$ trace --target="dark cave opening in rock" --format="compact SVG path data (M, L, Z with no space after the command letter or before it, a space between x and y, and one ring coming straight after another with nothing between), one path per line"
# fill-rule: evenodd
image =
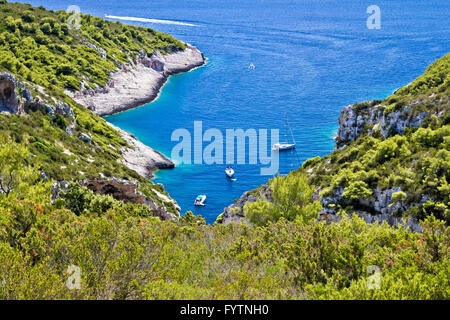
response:
M101 191L103 194L110 195L115 195L119 190L115 187L112 185L109 184L102 187Z
M10 99L12 95L12 88L10 87L6 87L3 92L3 95L5 99L6 100Z

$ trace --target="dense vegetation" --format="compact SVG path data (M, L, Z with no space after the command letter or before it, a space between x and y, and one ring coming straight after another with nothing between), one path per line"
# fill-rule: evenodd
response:
M344 188L343 198L350 204L353 200L365 199L372 195L374 189L385 190L400 186L403 197L397 198L405 205L412 203L419 203L424 195L430 198L423 204L419 204L399 214L421 218L430 214L450 222L450 124L443 125L443 119L435 118L434 122L424 128L413 130L402 136L396 135L385 140L371 136L363 136L348 147L323 158L319 163L315 164L310 179L312 184L323 186L320 196L330 196L335 188L340 187ZM309 168L312 164L306 163L304 167Z
M169 36L151 30L114 23L84 15L81 31L77 34L65 26L67 14L19 4L6 4L0 0L0 68L15 75L39 96L38 84L45 90L47 99L59 97L75 111L75 119L52 116L40 109L22 115L0 114L0 299L359 299L448 299L450 295L449 229L441 219L448 219L450 142L448 117L445 112L424 122L422 128L409 130L403 135L393 135L385 139L376 134L367 135L326 157L311 159L299 170L286 177L277 177L270 181L272 201L261 200L246 204L247 217L252 224L206 225L204 219L189 212L176 221L160 221L144 204L126 204L109 196L96 194L76 182L80 179L113 176L138 182L143 193L151 197L152 190L165 191L120 164L120 149L127 143L101 119L65 96L63 90L80 88L81 84L93 87L104 84L109 73L141 50L172 50L184 45ZM356 215L348 217L355 210L351 205L340 208L343 219L337 223L318 222L316 218L321 206L318 189L324 196L338 186L345 187L345 198L352 200L369 196L373 188L403 187L394 197L396 201L405 203L422 194L430 195L430 202L408 212L422 218L423 233L418 233L384 224L368 224ZM448 112L448 103L436 104L448 98L448 56L433 66L408 89L399 90L394 96L408 104L420 97ZM71 181L67 190L56 199L52 193L52 183L63 179ZM80 290L67 284L74 280L70 266L79 266L81 274ZM82 44L85 40L104 49L108 57L101 59L101 52ZM86 144L77 137L82 133L92 135L92 141ZM379 286L372 287L373 271L379 271ZM361 104L362 113L372 103ZM392 96L382 103L393 105ZM65 130L73 124L72 135ZM439 100L429 98L434 92Z
M251 227L244 225L205 225L202 217L195 217L189 212L177 222L164 221L151 217L145 205L126 205L107 196L94 195L86 189L73 184L63 199L59 199L52 204L49 190L51 182L39 179L38 171L27 164L26 146L11 143L0 155L1 177L14 177L11 181L2 179L2 186L8 185L8 192L0 194L0 299L49 299L70 298L93 299L320 299L324 298L365 299L444 299L450 296L449 273L449 231L442 222L432 217L424 221L424 233L412 233L402 228L397 229L386 225L368 224L356 216L331 225L321 222L299 219L289 221L283 218L264 227ZM81 271L81 289L70 290L66 283L72 277L67 268L72 265L78 266ZM379 289L373 289L369 285L371 266L377 266L381 271ZM17 159L6 165L6 159ZM298 183L294 179L285 185Z
M148 28L125 25L119 22L107 21L101 18L85 15L80 16L80 30L69 26L76 23L74 14L62 10L54 12L24 4L12 3L0 4L0 68L13 73L21 79L40 85L54 94L61 94L64 89L79 90L82 86L86 88L95 88L106 84L110 73L118 68L122 64L134 59L141 53L149 54L157 50L164 53L179 49L184 49L185 45L171 36Z
M54 98L63 103L67 103L74 112L74 118L58 115L51 115L45 109L31 110L24 115L0 113L0 138L25 144L34 158L35 166L45 175L55 180L69 180L107 178L116 178L136 181L140 186L139 190L172 213L178 214L173 205L164 203L152 190L167 195L164 189L151 183L121 163L122 148L128 145L120 135L102 119L70 99L64 92L69 89L79 89L83 84L86 88L105 85L110 73L142 52L150 53L155 50L163 51L184 48L184 44L170 36L151 29L125 25L86 15L81 16L80 30L69 28L67 24L70 15L64 11L55 12L18 3L5 3L0 3L0 70L14 75L35 98L50 105L55 105ZM79 137L82 133L92 138L91 143L81 143ZM107 57L102 57L101 50L105 50ZM108 36L94 36L100 33Z
M309 185L306 175L294 172L286 177L276 177L268 182L272 191L270 202L260 198L257 202L247 202L243 209L246 214L246 217L252 225L261 226L265 226L270 223L274 223L282 218L291 221L296 221L303 224L307 223L311 223L315 221L320 210L321 206L319 201L313 201L312 197L315 189Z

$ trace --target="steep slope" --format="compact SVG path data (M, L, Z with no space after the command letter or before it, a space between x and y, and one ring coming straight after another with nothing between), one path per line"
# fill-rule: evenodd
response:
M36 165L46 179L53 179L57 181L69 181L107 179L129 180L136 184L139 190L154 203L153 207L175 217L179 215L179 208L162 187L153 185L148 179L152 171L159 168L170 168L175 165L163 155L139 142L131 135L110 125L83 105L84 99L76 101L71 98L87 95L92 98L96 93L105 92L114 75L148 60L157 65L159 60L167 60L172 73L186 70L204 63L204 58L200 52L168 35L151 29L125 25L86 15L80 15L80 29L72 27L74 16L63 11L54 12L24 4L7 3L3 1L0 6L0 136L26 145L35 158ZM184 56L186 51L196 51L196 64L192 66L192 61L172 58L179 55ZM145 68L155 72L161 80L171 73L154 70L151 64ZM150 95L155 94L150 88L145 88Z
M363 135L328 158L310 160L299 170L284 178L274 178L267 185L250 192L232 211L258 227L235 223L206 225L204 219L189 212L179 218L176 203L170 199L162 186L153 184L133 170L125 155L136 145L132 137L122 135L93 113L64 94L68 90L79 91L82 85L92 85L95 96L108 82L93 78L67 56L58 53L43 43L24 55L18 48L24 41L9 43L12 38L23 40L18 17L28 22L38 15L41 20L58 14L13 3L4 6L4 0L0 0L0 11L12 16L17 29L1 32L8 44L0 45L3 73L0 78L2 112L0 120L0 299L292 299L448 299L450 295L449 265L450 229L431 215L421 222L422 234L383 224L368 224L356 215L330 224L316 220L322 204L317 192L331 186L326 179L332 179L345 164L361 158L365 152L352 158L346 153L366 138L375 144L361 143L371 149L391 139L406 139L402 144L414 147L441 164L438 155L448 149L448 134L443 132L445 116L422 121L423 131L406 129L404 135L383 138ZM96 59L96 63L111 71L107 52L123 53L124 47L118 44L92 51L78 42L70 44L81 58L84 53ZM84 16L85 28L101 31L91 23L106 26L105 30L128 30L130 34L128 45L132 47L133 28ZM32 56L39 50L56 59L68 59L60 74L55 73L56 60L46 65ZM20 73L28 55L37 68L30 68L31 80ZM389 163L403 163L388 152L389 158L373 170L382 170ZM373 268L379 271L378 289L369 286ZM45 34L58 28L56 23L41 24L35 21ZM71 285L74 268L79 270L80 280L76 287ZM426 171L449 180L445 173L432 167ZM427 185L433 192L436 179L429 179ZM147 40L156 45L160 42L151 35ZM418 133L417 146L411 137ZM340 211L350 213L355 209L345 208ZM70 78L71 69L78 77ZM410 158L404 157L405 164L410 163ZM316 185L309 184L315 178Z

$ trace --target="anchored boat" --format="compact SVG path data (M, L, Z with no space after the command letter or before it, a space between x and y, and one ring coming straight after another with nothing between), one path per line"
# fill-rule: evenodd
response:
M277 143L273 145L273 150L276 151L283 151L288 150L295 149L295 144L283 143Z
M234 176L234 172L235 173L233 168L229 167L228 166L225 170L226 175L230 178L231 178Z
M285 115L285 131L286 141L288 142L279 142L274 144L272 148L273 151L283 151L295 149L296 144L292 131L291 127L290 127L288 122L287 115ZM291 137L292 143L289 142L288 133L289 132Z
M206 199L206 195L199 195L195 200L194 204L196 205L194 206L203 206L207 205L205 203Z
M285 134L286 142L280 142L276 143L272 146L272 150L278 152L291 150L292 160L291 166L294 167L294 162L297 162L299 166L301 163L298 154L295 149L296 149L296 144L294 136L291 128L289 125L287 116L285 113ZM290 136L291 139L289 139L289 134Z

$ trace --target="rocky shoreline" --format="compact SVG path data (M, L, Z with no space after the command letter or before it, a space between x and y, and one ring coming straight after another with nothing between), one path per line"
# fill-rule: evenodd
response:
M89 109L96 114L103 117L131 109L153 101L158 95L161 89L171 75L186 72L201 66L205 63L205 59L202 53L195 47L187 45L185 50L164 55L158 52L151 54L150 56L142 55L136 57L136 62L131 61L130 63L122 66L120 70L112 74L106 86L97 90L91 89L83 89L76 93L68 93L73 100Z
M108 124L119 132L122 137L130 147L122 149L123 164L135 171L140 175L146 178L153 178L153 171L160 169L169 169L175 166L173 162L161 153L149 147L141 142L132 134L109 123Z
M96 114L103 117L128 110L150 102L157 98L161 89L171 75L187 72L204 65L205 61L204 55L194 46L186 45L186 49L164 55L159 52L148 55L141 55L136 57L136 61L122 66L120 70L111 75L110 79L105 87L96 90L92 89L82 90L76 93L68 93L74 101L84 106ZM126 166L147 178L152 178L152 172L158 169L174 168L174 163L161 153L145 145L128 132L109 124L118 131L131 148L123 149L123 162Z

